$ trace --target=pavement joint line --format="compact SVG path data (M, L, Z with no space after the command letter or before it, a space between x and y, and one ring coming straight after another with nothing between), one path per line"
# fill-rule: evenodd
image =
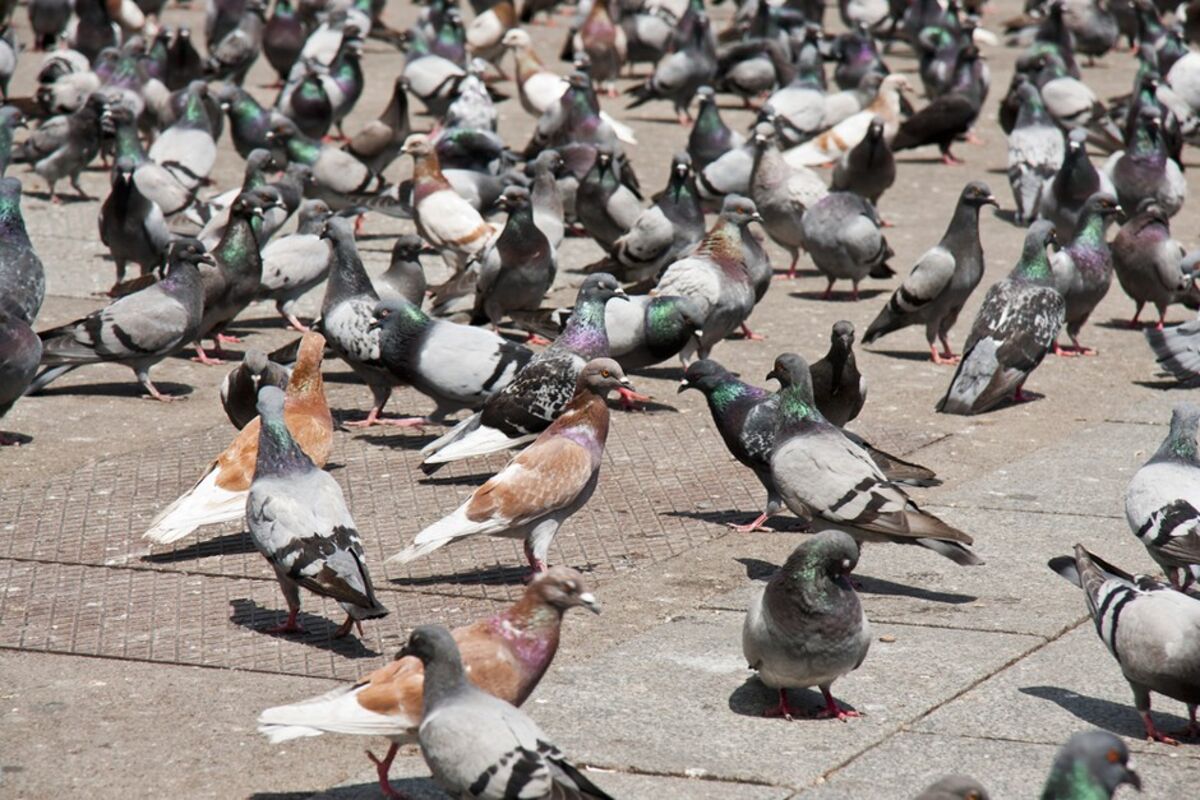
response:
M585 762L577 765L589 770L601 773L616 773L650 777L672 778L676 779L706 781L716 783L756 786L794 791L796 787L785 784L778 784L767 781L742 777L727 777L705 771L689 774L688 770L678 771L645 769L630 765L622 766L610 766L593 762Z
M926 508L951 509L962 509L986 511L994 511L1018 514L1028 514L1085 518L1086 519L1123 519L1122 515L1108 514L1085 513L1076 511L1058 511L1030 508L1018 508L998 506L939 503L927 503L921 505Z
M968 631L986 634L997 634L1029 637L1046 640L1046 637L1042 634L1006 629L978 628L958 626L942 623L926 623L867 616L869 621L874 624L954 631ZM719 606L703 604L697 607L701 610L745 614L747 609L725 606Z
M1065 626L1054 636L1043 639L1030 648L1016 655L998 667L988 672L948 698L932 705L908 721L902 722L893 730L861 750L845 759L820 775L811 785L820 785L868 753L876 749L900 733L909 732L910 726L926 718L943 707L955 701L984 683L1023 660L1033 655L1074 630L1090 619L1090 615L1083 615L1075 622Z
M1042 746L1056 749L1062 746L1060 741L1047 741L1000 736L987 736L964 733L950 733L934 730L912 730L907 733L926 736L937 736L975 741L985 741ZM1168 757L1182 757L1200 759L1200 753L1191 752L1185 748L1168 750L1164 755Z

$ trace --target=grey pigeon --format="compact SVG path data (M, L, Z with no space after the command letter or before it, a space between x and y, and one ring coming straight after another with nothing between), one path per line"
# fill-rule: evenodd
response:
M1028 225L1037 216L1043 192L1061 168L1065 155L1065 145L1062 132L1049 116L1036 85L1025 81L1018 89L1021 105L1015 126L1008 136L1008 177L1016 205L1016 220L1019 225Z
M258 57L262 49L264 28L266 24L266 0L246 0L243 12L235 27L210 46L208 60L206 64L206 75L211 78L231 81L241 86L247 73Z
M379 330L380 362L392 375L396 383L409 385L437 403L434 412L419 418L411 424L444 422L448 415L463 409L477 409L489 398L504 389L534 356L529 349L487 330L429 316L416 305L402 299L379 302L374 312Z
M201 276L204 288L204 316L196 336L197 359L204 363L219 361L208 356L200 346L199 339L212 336L215 344L215 352L220 356L222 340L231 340L222 330L256 298L262 276L262 260L252 221L262 216L263 207L252 193L243 193L234 201L230 211L230 220L222 237L212 254L216 261L215 267L202 271Z
M207 180L215 164L217 152L211 122L204 104L209 92L203 81L194 81L188 87L182 112L172 125L158 135L148 152L149 158L167 171L187 189L194 190Z
M1102 192L1115 195L1111 180L1104 174L1097 170L1088 157L1086 146L1087 136L1085 131L1075 129L1069 133L1066 152L1062 165L1041 195L1039 209L1040 216L1053 222L1060 240L1067 241L1073 236L1076 224L1086 202L1094 194Z
M1190 585L1200 579L1200 457L1197 452L1197 427L1200 422L1200 407L1190 403L1181 403L1173 410L1169 433L1153 456L1136 472L1125 493L1125 512L1130 528L1146 548L1149 554L1164 570L1172 585L1186 592Z
M381 301L388 302L397 299L403 299L419 308L426 293L427 283L423 268L419 259L425 243L419 237L410 233L397 237L393 246L389 266L385 272L372 281Z
M424 666L423 714L418 736L422 754L436 781L452 796L491 798L521 797L531 800L612 800L571 764L529 717L512 705L474 686L467 678L457 644L448 630L440 626L420 626L414 630L398 656L416 656Z
M219 388L221 404L232 424L240 430L258 415L257 405L259 390L266 385L286 389L290 375L287 369L273 362L261 350L251 349L246 352L241 363L226 375Z
M66 177L81 198L90 199L79 185L80 174L97 155L100 147L100 117L106 106L106 102L101 94L92 94L81 108L66 118L52 118L42 125L31 138L39 140L37 145L45 150L31 150L28 139L24 149L25 159L34 163L34 171L48 183L50 201L56 203L62 202L56 192L57 182ZM43 133L54 137L52 141L40 142ZM61 125L50 125L57 119L62 119Z
M333 245L321 235L332 213L324 200L312 199L303 202L298 213L298 225L295 232L269 242L261 249L262 269L259 297L275 300L278 313L296 329L302 332L308 329L296 318L296 304L300 298L327 278L333 263Z
M1129 323L1130 327L1138 327L1140 312L1146 303L1153 304L1160 314L1154 328L1163 330L1167 308L1171 305L1195 297L1194 274L1184 269L1185 251L1181 244L1171 237L1168 215L1152 200L1147 199L1132 217L1122 225L1111 245L1113 264L1119 283L1129 297L1136 302L1135 314Z
M671 100L681 125L690 121L688 107L700 86L711 85L717 70L717 59L708 17L702 13L698 13L686 39L678 44L677 48L659 61L653 73L643 84L631 88L625 91L635 98L627 108L634 108L654 99Z
M471 320L473 324L490 323L497 331L500 322L512 312L536 309L553 283L557 270L555 254L547 238L535 224L528 191L521 187L513 186L506 189L500 202L510 212L506 224L495 242L481 255L476 286L475 305Z
M741 147L745 144L745 137L729 128L721 117L715 91L710 86L702 86L697 90L698 108L695 121L688 138L687 153L695 169L702 170L728 152Z
M857 417L865 403L867 388L865 379L858 371L853 349L855 331L852 323L843 320L835 323L832 329L830 350L823 358L813 363L810 370L816 406L824 418L840 428Z
M1173 216L1182 208L1187 192L1187 184L1180 166L1168 153L1163 137L1162 111L1152 106L1143 106L1125 151L1114 153L1106 163L1104 169L1115 188L1118 200L1127 209L1137 209L1143 200L1152 198L1168 218Z
M755 153L753 170L750 181L750 195L763 219L763 227L772 240L793 255L787 276L794 277L800 250L805 247L805 234L802 221L805 211L827 194L827 189L816 174L806 167L792 167L784 159L776 143L774 130L767 123L759 123L755 130L753 145Z
M4 417L13 406L25 393L36 374L41 358L42 342L29 324L0 307L0 420ZM0 447L20 443L20 438L6 435L0 430Z
M411 132L408 109L407 83L402 76L394 80L392 97L378 119L370 121L355 133L345 145L345 149L361 161L381 181L384 170L399 156L403 143Z
M1122 785L1128 785L1141 792L1141 777L1132 769L1129 749L1121 738L1107 731L1091 730L1074 734L1058 751L1052 764L1040 800L1074 800L1081 797L1110 800Z
M896 169L894 157L884 135L885 125L883 118L878 116L872 120L865 138L842 156L835 166L832 176L831 189L844 192L853 192L877 206L881 195L895 183Z
M779 704L764 712L764 716L792 719L801 713L789 703L787 689L818 686L825 699L825 707L816 713L816 718L844 718L861 716L859 712L841 708L829 691L834 681L860 667L867 655L871 643L870 625L849 577L858 563L859 548L854 539L840 530L825 530L800 544L757 596L752 599L743 624L742 649L750 668L756 671L761 682L779 693Z
M26 127L26 119L24 114L14 106L7 105L0 108L0 178L4 175L12 158L14 147L14 129L18 127Z
M753 310L756 299L743 248L743 239L753 236L748 227L752 221L762 221L753 202L737 195L729 195L725 199L720 217L712 229L691 253L667 267L656 287L655 294L686 296L695 303L701 316L703 333L695 345L690 343L681 355L686 364L694 352L705 359L713 347L745 322Z
M982 785L974 779L963 775L953 775L942 778L928 787L913 800L990 800L990 796Z
M531 199L535 223L547 238L553 248L557 249L561 243L565 232L563 199L557 181L557 174L562 168L562 156L555 150L545 150L538 154L533 164L533 183L531 189Z
M107 109L101 120L106 134L113 137L116 159L129 158L134 162L133 180L140 194L157 204L165 217L169 218L191 206L195 198L195 190L184 186L171 172L148 158L140 138L137 119L128 109L119 106Z
M153 201L142 195L134 180L135 165L131 159L121 157L113 167L111 192L101 206L99 216L100 239L108 248L116 264L116 277L113 293L124 280L127 262L139 264L141 274L145 275L162 264L171 238L161 208Z
M1192 386L1200 379L1200 318L1182 324L1161 329L1147 328L1144 334L1160 366L1185 385Z
M1197 707L1200 703L1200 600L1144 575L1134 576L1104 561L1077 543L1073 556L1056 557L1048 563L1052 570L1083 589L1088 609L1101 639L1117 661L1134 694L1135 706L1143 722L1148 740L1176 744L1175 740L1157 730L1151 716L1151 691L1187 704L1190 723L1183 735L1200 736L1200 725L1197 721Z
M908 275L867 329L863 339L863 344L869 344L887 334L911 325L923 324L933 363L956 363L947 337L967 299L982 279L984 268L983 252L979 236L979 212L983 205L999 205L989 189L983 182L972 181L964 187L945 233L939 243L922 255ZM943 350L939 353L934 340L940 340Z
M858 300L858 284L867 276L885 278L895 274L886 263L893 253L882 231L882 223L874 206L867 200L856 194L848 192L833 192L819 199L807 209L801 222L804 245L818 270L826 277L827 286L822 299L830 299L836 280L850 280L852 285L851 299Z
M41 261L35 252L27 233L21 210L22 185L18 179L10 177L0 178L0 310L19 318L29 325L33 325L41 308L45 295L45 272Z
M576 193L576 213L585 230L607 251L612 251L615 242L631 228L642 212L642 206L636 195L621 182L611 152L602 150L597 154L593 167L581 181Z
M346 635L354 624L388 615L388 609L377 600L366 564L362 543L338 482L314 464L293 438L284 420L284 392L273 385L260 389L258 409L261 422L255 471L246 502L246 522L255 546L272 566L288 606L287 620L267 632L304 632L297 619L300 608L300 587L337 601L347 613L347 620L332 634L336 638Z
M557 418L573 397L578 376L585 364L593 359L607 357L609 345L605 322L605 305L614 298L627 303L626 295L612 274L599 273L588 277L580 287L573 312L564 330L551 346L536 355L503 390L487 400L481 410L462 421L447 433L422 449L422 470L429 475L445 463L517 447L534 439Z
M1090 198L1083 209L1075 235L1065 246L1051 256L1051 264L1057 290L1064 296L1066 330L1073 343L1070 350L1055 345L1055 353L1073 352L1082 355L1095 354L1094 350L1081 346L1078 337L1082 326L1107 293L1112 281L1112 255L1106 239L1106 232L1113 218L1123 211L1112 195L1099 193Z
M701 316L694 302L684 297L665 295L638 295L629 297L629 302L606 304L605 325L609 334L610 354L626 372L658 364L678 355L701 331Z
M43 343L42 370L29 389L31 393L39 391L65 373L84 365L109 362L128 366L151 397L163 402L178 398L160 392L150 380L149 371L156 364L184 348L199 336L204 294L198 264L212 264L213 260L196 239L181 238L172 243L167 274L162 280L118 299L109 305L79 320L39 333Z
M962 415L978 414L992 409L1010 396L1018 403L1024 400L1022 388L1027 378L1052 348L1065 318L1065 301L1057 289L1046 252L1047 245L1055 242L1053 226L1043 219L1031 226L1025 240L1021 258L1009 276L990 286L963 348L963 356L947 391L936 407L939 412Z
M791 354L776 360L776 372L786 372L779 396L778 425L770 460L771 478L787 506L795 515L811 523L815 530L833 529L845 531L860 542L886 542L924 547L965 566L984 563L970 548L971 537L921 509L879 469L868 453L825 419L816 408L808 366L801 357Z

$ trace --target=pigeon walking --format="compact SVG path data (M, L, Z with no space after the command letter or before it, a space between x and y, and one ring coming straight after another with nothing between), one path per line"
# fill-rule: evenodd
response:
M1066 330L1072 342L1071 348L1062 348L1055 342L1055 354L1094 355L1096 351L1081 345L1078 338L1083 325L1107 293L1112 281L1113 269L1111 251L1106 239L1106 233L1110 223L1122 210L1112 195L1099 193L1089 199L1082 212L1075 234L1068 244L1050 257L1056 288L1064 297Z
M870 625L849 577L858 563L859 547L844 531L828 530L808 539L796 548L760 593L751 602L743 625L742 648L749 666L766 686L779 691L778 705L764 712L764 716L792 719L801 713L789 703L787 689L817 686L825 699L826 706L815 717L842 719L860 716L859 712L842 708L829 691L834 681L858 668L866 658L871 642Z
M537 309L546 293L552 286L557 270L554 250L544 233L536 226L528 191L518 185L506 189L500 204L510 212L506 225L492 247L482 254L476 286L475 306L471 322L475 324L490 323L494 330L511 312Z
M1145 304L1152 303L1160 316L1153 327L1160 332L1164 327L1166 311L1171 304L1196 299L1195 275L1183 267L1185 251L1181 243L1172 237L1168 215L1152 200L1146 200L1137 208L1137 212L1122 225L1111 245L1114 271L1122 288L1136 304L1135 313L1129 323L1130 327L1138 327L1140 314Z
M791 167L786 163L775 142L775 134L769 125L761 122L756 129L753 141L755 152L754 166L750 181L750 196L761 216L764 229L773 241L791 254L792 258L788 273L789 279L795 276L800 250L806 247L803 218L806 211L827 195L827 189L818 176L806 167Z
M852 284L851 299L859 300L858 285L865 277L887 278L895 274L885 262L894 254L882 232L882 223L874 206L859 195L848 192L833 192L819 199L805 211L801 224L803 243L818 270L825 276L828 283L822 299L831 299L834 284L838 280L850 280Z

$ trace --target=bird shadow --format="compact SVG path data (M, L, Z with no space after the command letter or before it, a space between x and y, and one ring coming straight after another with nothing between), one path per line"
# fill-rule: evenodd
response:
M349 385L363 385L362 380L353 371L339 371L337 372L323 372L323 380L327 383L331 383Z
M462 475L444 475L439 477L435 477L431 475L417 481L422 485L437 486L453 486L476 485L481 484L494 475L494 472L479 472Z
M639 377L643 377L651 379L670 380L678 380L682 378L684 374L684 370L679 367L646 367L634 370L633 374Z
M978 597L958 593L933 591L897 583L888 580L855 573L853 577L858 593L888 596L902 596L926 601L950 604L966 604L976 601ZM748 557L740 557L735 559L745 567L748 580L768 581L779 568L770 562Z
M1161 380L1140 380L1132 382L1136 385L1156 391L1170 391L1180 389L1196 389L1200 382L1194 379L1182 382L1172 376Z
M16 446L20 446L28 444L33 441L33 437L29 435L15 432L6 432L0 429L0 441L6 441L9 445Z
M909 361L921 361L930 362L930 356L928 351L910 351L890 350L866 349L866 351L875 354L890 358Z
M59 193L58 198L63 205L72 205L82 203L96 202L97 197L83 197L73 192L68 193ZM25 197L37 199L48 203L51 202L49 192L31 191L26 191L23 193Z
M512 566L492 566L461 572L402 578L390 578L389 583L400 586L417 587L448 584L457 585L514 586L526 584L529 575L528 567Z
M225 555L253 553L258 551L247 531L239 532L197 542L165 552L145 554L141 560L148 563L165 564Z
M268 636L296 642L319 649L331 651L348 658L360 659L376 657L380 654L365 646L353 633L340 639L332 638L339 625L322 617L302 611L298 614L297 621L306 631L302 634L268 633L266 629L284 623L287 617L286 608L281 609L267 608L248 598L234 598L229 601L232 608L230 621L239 626Z
M1109 320L1101 321L1094 323L1097 327L1113 330L1133 332L1139 332L1148 326L1146 323L1139 323L1138 327L1131 327L1128 318L1110 318Z
M44 389L31 396L53 397L58 396L102 396L152 399L144 393L144 388L137 382L108 382L83 384ZM194 387L188 385L171 382L155 382L156 387L164 394L186 397L194 393Z
M608 399L607 403L610 409L617 410L623 410L629 413L660 413L664 412L679 413L679 409L670 405L652 400L637 402L634 407L627 407L621 404L619 400L613 399Z
M304 790L276 792L259 792L248 796L249 800L306 800L318 795L326 800L359 800L380 795L379 784L375 782L341 786L317 791ZM443 800L447 797L430 778L390 778L389 783L401 796L417 800Z
M767 687L756 675L750 677L730 694L728 704L730 710L741 716L762 717L766 711L776 706L779 698L777 690ZM810 718L825 707L825 702L820 692L810 689L794 689L788 689L789 705L803 713ZM845 710L854 710L852 706L839 702Z
M1028 686L1017 689L1022 694L1053 702L1086 723L1135 740L1144 738L1144 731L1141 720L1134 707L1104 699L1081 695L1064 688L1049 686ZM1154 714L1159 728L1167 732L1184 728L1187 723L1182 717L1156 710ZM1167 724L1162 724L1165 718L1171 721Z
M734 559L745 567L747 579L751 580L764 582L769 580L778 570L778 566L764 560L750 557L739 557Z
M690 519L722 525L740 524L748 522L754 519L757 512L733 509L726 510L688 511L674 511L664 512L664 516L670 516ZM804 532L806 528L804 522L796 518L781 516L770 517L767 525L766 532L786 533L799 532Z
M819 270L798 268L795 274L795 278L819 278L823 275ZM772 274L778 278L781 279L788 274L788 268L781 268L779 269L773 269Z
M369 435L365 433L360 433L353 438L357 441L361 441L372 445L394 449L418 450L438 438L435 434L405 434Z
M800 299L829 302L855 302L852 293L846 290L835 291L826 299L824 290L806 290L802 291L790 292L788 296ZM885 293L884 289L859 289L858 300L868 300Z
M239 318L236 322L236 330L246 330L277 329L287 332L299 334L299 332L293 330L284 318L277 316L264 316L249 318Z

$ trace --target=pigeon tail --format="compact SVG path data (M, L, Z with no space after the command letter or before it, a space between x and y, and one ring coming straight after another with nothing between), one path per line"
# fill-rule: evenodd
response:
M358 702L357 694L369 684L363 682L359 684L340 686L330 691L295 703L269 708L261 712L257 722L259 732L267 736L271 743L275 744L299 738L320 736L325 733L395 736L406 728L412 728L413 740L419 719L411 719L402 714L386 715L368 710Z
M1194 382L1200 379L1200 339L1197 335L1200 331L1200 324L1193 322L1161 330L1150 328L1144 331L1148 343L1155 355L1159 364L1182 382Z
M505 526L502 520L499 524L489 516L479 521L468 518L467 510L468 502L450 514L422 530L408 547L386 559L384 563L407 563L430 553L458 539L495 530L504 530Z
M990 388L1000 367L997 358L997 343L989 337L978 341L963 358L946 394L939 403L936 410L942 413L961 415L973 415L987 407L982 401L985 393L990 396L995 394Z
M916 543L949 559L962 566L984 565L986 562L975 554L971 549L959 543L936 539L917 538Z
M51 383L63 375L82 365L78 364L62 364L47 367L40 372L30 384L25 393L27 395L32 395L41 391Z
M237 520L245 514L248 491L231 492L218 486L219 469L214 465L201 480L158 515L143 536L158 544L169 544L184 538L198 527Z

